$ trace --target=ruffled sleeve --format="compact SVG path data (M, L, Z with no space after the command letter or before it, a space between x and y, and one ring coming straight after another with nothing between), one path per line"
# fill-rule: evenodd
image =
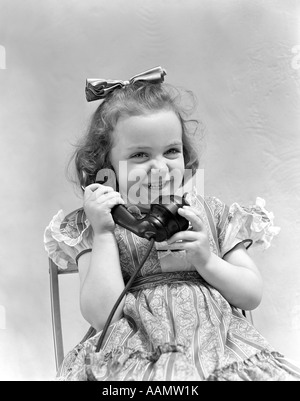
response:
M92 245L93 235L92 229L89 222L86 218L84 210L80 208L65 216L61 209L52 219L50 223L46 228L44 234L44 245L49 257L56 263L59 268L63 270L76 267L78 256L82 253L91 249Z
M251 245L259 247L262 249L267 249L270 245L273 237L279 234L280 228L274 225L274 217L273 213L266 210L265 205L266 203L264 199L257 197L255 204L247 207L242 206L237 203L234 203L229 207L227 221L223 237L220 243L222 257L231 250L238 244L242 242L247 243L248 247Z

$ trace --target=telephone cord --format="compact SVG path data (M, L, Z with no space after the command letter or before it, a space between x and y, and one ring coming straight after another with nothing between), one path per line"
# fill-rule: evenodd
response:
M118 306L126 293L127 293L136 277L139 272L143 266L149 255L153 247L155 239L151 237L149 245L145 254L140 264L130 279L127 283L124 289L115 303L110 313L103 329L100 337L97 344L96 351L97 352L99 352L101 348L104 339L109 326Z

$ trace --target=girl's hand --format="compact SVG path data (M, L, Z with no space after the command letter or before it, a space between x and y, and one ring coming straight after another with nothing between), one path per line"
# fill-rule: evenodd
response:
M116 205L125 203L118 192L114 191L113 187L110 187L95 183L90 185L85 188L83 205L86 215L92 226L95 234L101 234L107 232L113 232L115 225L111 213L111 209Z
M198 211L193 208L189 206L184 206L178 209L178 213L182 216L186 218L191 224L193 228L192 230L184 231L179 232L174 234L168 241L169 244L171 244L170 249L178 249L186 251L187 259L199 272L207 266L211 256L211 254L208 236L203 222ZM175 241L182 241L178 242Z

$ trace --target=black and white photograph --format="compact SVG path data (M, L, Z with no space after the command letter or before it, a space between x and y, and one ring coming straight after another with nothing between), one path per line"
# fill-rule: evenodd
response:
M200 381L300 381L300 0L0 0L0 171L2 192L0 214L0 382L102 381L97 394L132 398L157 395L200 396Z

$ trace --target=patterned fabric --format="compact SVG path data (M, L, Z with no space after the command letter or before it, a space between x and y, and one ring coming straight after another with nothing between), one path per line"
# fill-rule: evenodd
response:
M123 317L109 327L100 352L96 354L95 349L101 332L95 334L71 350L65 358L57 376L58 381L86 381L92 377L97 380L134 381L234 381L285 380L300 381L300 369L290 363L269 344L238 310L230 305L217 290L210 286L186 260L184 251L170 251L166 243L160 243L153 247L150 255L130 291L125 297ZM246 241L251 244L264 244L263 239L273 226L273 221L266 219L267 214L262 215L264 227L259 238L256 224L254 235L248 230L249 238L242 238L240 224L246 212L249 218L249 208L228 207L216 198L201 199L191 194L189 203L198 210L207 229L212 252L221 257L238 243ZM81 251L92 247L92 237L91 228L81 212L76 211L65 219L62 214L56 215L45 231L45 246L50 257L54 258L61 268L69 268L60 260L64 255L70 265ZM119 248L121 268L126 282L129 279L143 257L147 249L148 241L137 236L117 225L115 231ZM252 208L252 220L257 223L257 212ZM80 221L82 225L78 231L75 222ZM75 245L65 245L71 238ZM232 218L239 227L232 227ZM233 232L237 233L238 237L233 237ZM249 220L246 227L251 227ZM237 218L239 212L241 219Z

